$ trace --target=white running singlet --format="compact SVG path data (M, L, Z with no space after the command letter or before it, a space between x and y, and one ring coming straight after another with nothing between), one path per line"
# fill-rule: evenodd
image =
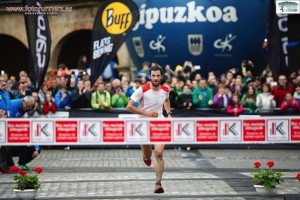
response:
M164 117L162 113L163 109L163 105L165 101L165 100L169 98L169 88L163 85L160 86L160 90L156 91L152 90L151 88L151 84L150 82L141 86L132 94L130 98L135 102L140 102L142 110L152 111L156 111L158 114L158 118L162 118Z

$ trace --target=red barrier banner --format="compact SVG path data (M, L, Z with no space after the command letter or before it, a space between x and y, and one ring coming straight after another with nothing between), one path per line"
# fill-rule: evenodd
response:
M124 143L125 139L124 135L125 125L123 120L119 121L115 120L111 121L105 121L107 120L103 121L103 130L102 128L103 136L103 142L106 143L112 143L116 142L120 143Z
M167 121L163 120L159 121L150 120L150 142L167 142L165 143L171 142L171 121Z
M243 140L246 142L264 142L266 139L265 132L265 128L266 124L265 120L243 120Z
M0 145L31 145L35 144L46 145L127 145L166 143L164 144L192 144L196 145L207 144L222 144L277 143L300 143L300 118L292 116L282 117L227 117L217 118L211 117L201 118L169 118L161 119L139 118L131 118L129 116L124 119L106 118L107 119L89 118L58 118L49 119L43 118L9 119L4 119L0 120Z
M8 143L29 143L30 141L30 121L28 120L20 120L18 121L8 121L7 124L7 137Z
M218 120L197 120L196 123L197 124L196 126L197 142L203 143L210 142L218 142L219 128L219 124Z
M291 119L291 141L300 141L300 119Z
M59 143L77 143L78 139L78 121L72 121L63 120L59 121L56 121L55 125L56 135L56 142Z

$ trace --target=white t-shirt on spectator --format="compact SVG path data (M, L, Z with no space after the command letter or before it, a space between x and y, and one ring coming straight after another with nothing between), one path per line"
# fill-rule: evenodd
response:
M146 83L138 88L131 96L130 98L135 102L139 102L143 110L152 111L156 111L158 114L158 118L162 118L164 117L162 113L163 109L163 105L165 101L165 100L169 98L169 88L163 85L160 86L160 90L156 91L152 90L151 87L151 83Z

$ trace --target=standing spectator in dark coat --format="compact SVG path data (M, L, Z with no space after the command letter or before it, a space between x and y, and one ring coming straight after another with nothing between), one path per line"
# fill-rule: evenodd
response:
M187 110L191 109L192 105L192 101L193 97L189 86L188 85L184 85L183 88L183 93L182 93L178 96L177 103L177 107L180 108L189 109Z
M91 108L91 92L89 90L85 90L84 86L84 82L81 80L79 80L77 84L77 88L75 88L72 92L72 108Z

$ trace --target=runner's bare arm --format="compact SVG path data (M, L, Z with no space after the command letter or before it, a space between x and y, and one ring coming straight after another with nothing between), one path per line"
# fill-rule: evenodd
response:
M149 117L158 117L158 113L154 111L147 111L140 108L138 108L134 106L135 102L132 100L130 100L126 107L127 110L133 113L146 116Z
M164 103L164 107L166 111L166 112L168 115L168 117L172 117L171 107L170 100L168 99L166 99Z

